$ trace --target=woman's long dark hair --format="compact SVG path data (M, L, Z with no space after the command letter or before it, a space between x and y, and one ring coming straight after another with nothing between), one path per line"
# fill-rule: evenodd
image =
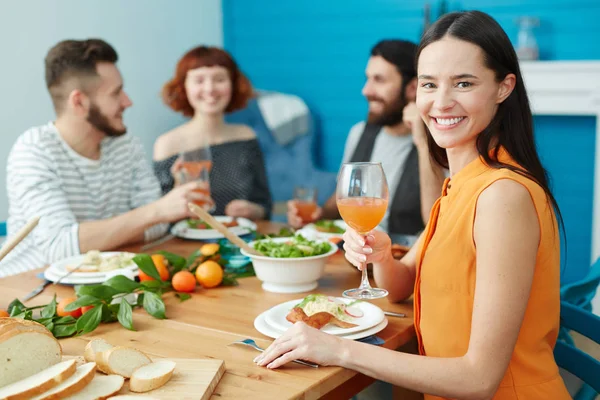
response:
M485 65L494 72L497 83L501 82L510 72L516 76L516 84L514 90L499 106L496 114L490 123L479 135L476 142L478 153L490 167L509 169L534 181L542 187L553 206L558 217L564 234L564 225L558 205L550 189L548 174L542 165L537 152L533 132L533 118L518 61L516 53L508 37L499 24L487 14L477 11L449 13L434 23L424 34L417 50L417 60L425 47L448 36L474 44L483 50ZM429 149L432 159L443 167L448 169L448 161L446 151L434 142L432 136L428 134ZM503 163L498 160L498 153L501 147L505 148L510 155L522 168Z

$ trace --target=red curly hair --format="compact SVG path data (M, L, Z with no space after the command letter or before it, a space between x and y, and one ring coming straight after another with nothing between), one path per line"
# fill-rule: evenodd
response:
M232 95L229 103L225 110L228 113L244 108L253 94L252 88L250 83L246 76L241 72L233 58L225 51L216 47L200 46L190 50L181 58L177 64L174 78L167 82L164 86L162 92L163 101L173 110L189 117L193 116L194 110L188 100L185 89L185 82L188 71L194 69L202 67L220 66L225 68L229 73L230 78L232 82Z

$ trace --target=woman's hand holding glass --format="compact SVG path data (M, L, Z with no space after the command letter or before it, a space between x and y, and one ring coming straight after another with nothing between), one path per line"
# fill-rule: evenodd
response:
M374 230L370 232L365 236L361 235L349 226L343 236L345 255L346 259L361 271L369 263L380 263L392 258L391 245L391 239L385 232L378 230Z

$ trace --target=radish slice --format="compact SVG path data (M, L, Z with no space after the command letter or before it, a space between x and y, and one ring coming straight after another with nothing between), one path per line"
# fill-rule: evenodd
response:
M352 306L345 309L345 313L350 316L354 318L360 318L364 316L364 313L360 308Z

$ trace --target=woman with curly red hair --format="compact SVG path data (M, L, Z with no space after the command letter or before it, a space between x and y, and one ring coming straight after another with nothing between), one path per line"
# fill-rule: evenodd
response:
M209 146L212 160L212 167L210 171L210 193L215 205L215 214L249 218L255 220L269 218L272 205L262 154L254 132L249 126L229 124L224 121L224 114L244 108L252 95L252 87L231 56L223 50L215 47L199 46L187 52L178 62L174 76L163 88L162 96L165 103L172 109L191 119L187 122L160 136L154 145L154 164L155 172L160 181L163 192L169 192L176 184L174 177L181 166L180 154Z

